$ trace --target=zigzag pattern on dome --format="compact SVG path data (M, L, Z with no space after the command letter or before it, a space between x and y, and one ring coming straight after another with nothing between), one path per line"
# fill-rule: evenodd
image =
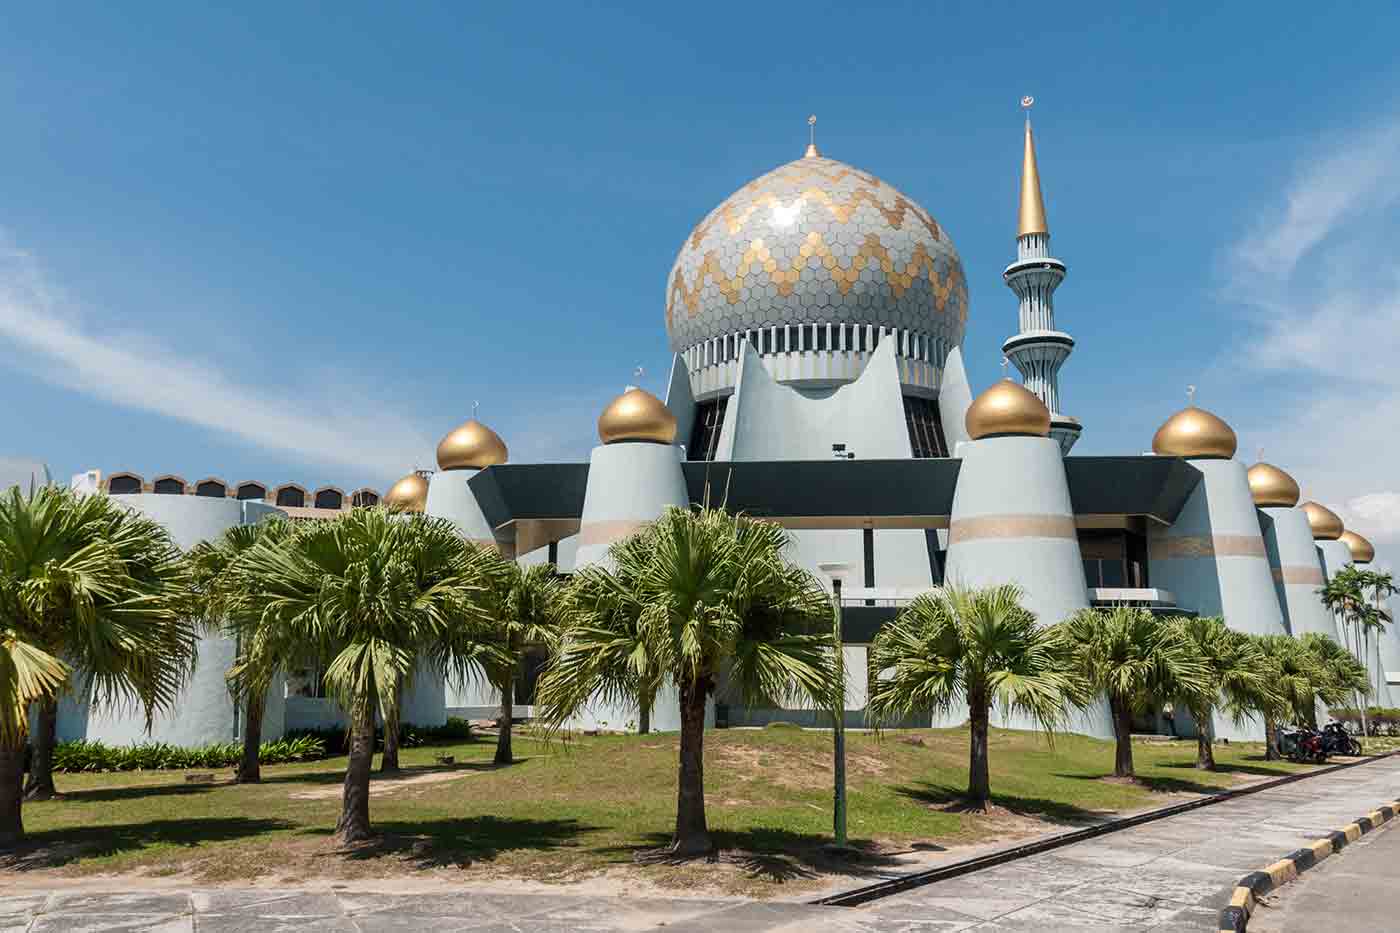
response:
M906 214L913 214L935 239L943 239L943 232L935 220L915 204L900 195L895 196L893 207L888 207L867 188L855 188L844 203L819 188L806 188L791 197L790 202L809 199L823 204L840 223L847 223L855 210L864 202L882 214L890 225L896 229L902 229ZM737 213L728 201L695 229L691 236L691 246L696 249L717 221L722 219L729 234L740 233L754 213L763 207L784 208L783 200L771 193L763 193Z
M700 292L707 277L714 281L730 304L738 303L747 275L763 273L777 287L779 295L787 296L792 293L801 271L811 256L818 257L842 295L846 295L859 279L861 271L876 262L897 299L902 296L922 276L930 283L936 311L946 313L949 296L955 296L960 321L966 323L967 289L961 263L957 259L945 260L946 272L940 277L937 263L921 242L917 244L909 262L899 268L876 234L869 233L848 266L833 254L820 233L808 233L798 255L783 269L760 238L751 242L735 275L731 277L725 275L714 252L707 252L693 284L687 285L682 270L676 269L667 307L668 326L671 320L676 298L680 298L690 317L698 313Z

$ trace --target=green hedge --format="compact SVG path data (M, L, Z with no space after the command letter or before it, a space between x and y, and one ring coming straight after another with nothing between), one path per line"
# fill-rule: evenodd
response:
M242 750L240 742L216 743L196 748L185 748L161 742L151 742L128 746L110 747L98 741L81 740L56 743L53 767L56 772L102 772L140 770L218 768L235 766L241 758ZM263 765L314 760L326 757L326 744L313 736L298 736L263 743L259 750L259 760Z
M1366 708L1366 717L1369 734L1373 736L1391 736L1400 735L1400 708L1388 708L1372 706ZM1329 711L1333 718L1347 726L1350 731L1357 733L1361 731L1362 717L1356 708L1334 708Z

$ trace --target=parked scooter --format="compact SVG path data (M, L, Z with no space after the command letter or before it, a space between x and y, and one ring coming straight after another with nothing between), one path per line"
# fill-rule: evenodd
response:
M1345 727L1342 723L1333 721L1325 725L1322 731L1322 744L1326 755L1360 756L1362 752L1360 743L1346 731Z
M1324 745L1322 733L1306 728L1300 728L1283 733L1280 739L1280 750L1292 760L1299 763L1325 763L1328 753Z

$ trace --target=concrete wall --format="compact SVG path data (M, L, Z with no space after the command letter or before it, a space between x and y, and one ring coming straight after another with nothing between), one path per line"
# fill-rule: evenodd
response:
M84 738L116 746L155 740L188 747L235 740L240 735L239 716L224 676L235 658L235 640L219 636L198 639L196 671L171 710L156 717L148 734L142 711L128 705L115 708L89 709L86 691L79 687L60 707L58 732L61 740ZM272 506L233 499L178 495L136 494L113 496L113 500L150 517L167 529L175 543L185 551L202 541L213 540L234 525L250 524L282 512ZM281 683L269 692L263 724L263 740L273 740L283 735Z
M469 480L481 471L474 469L438 470L431 476L424 510L428 515L450 519L455 523L463 537L476 543L495 546L495 537L469 485Z
M1289 630L1295 637L1310 632L1324 634L1340 642L1333 615L1323 607L1317 593L1325 580L1320 560L1306 516L1299 508L1271 507L1259 510L1260 524L1277 595Z
M680 463L680 450L675 446L644 442L619 442L594 448L590 457L590 465L581 518L575 568L607 563L607 551L611 544L628 536L659 517L668 506L689 507L689 497Z

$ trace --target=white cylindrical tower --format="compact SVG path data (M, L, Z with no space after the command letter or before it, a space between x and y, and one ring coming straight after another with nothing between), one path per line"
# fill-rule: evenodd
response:
M1251 467L1246 474L1249 487L1260 516L1260 525L1279 601L1289 630L1295 637L1310 632L1326 635L1339 641L1335 621L1319 600L1317 591L1325 580L1306 514L1296 507L1300 493L1298 485L1287 473L1271 464L1260 462Z
M1046 625L1057 623L1090 605L1060 445L1048 436L1052 414L1038 397L1010 380L1002 380L984 392L967 408L966 429L971 441L960 446L961 466L951 508L945 576L947 585L975 588L1012 583L1023 589L1023 603ZM1071 730L1106 738L1113 734L1107 709L1095 707L1072 723ZM1012 727L1027 728L1029 722L1008 722Z
M1177 605L1207 616L1221 616L1230 628L1252 634L1288 634L1244 465L1233 459L1237 444L1235 433L1221 418L1192 405L1167 420L1152 439L1155 454L1185 458L1204 475L1171 527L1149 529L1150 572L1154 584L1174 592ZM1238 740L1263 741L1263 722L1253 719L1238 727L1229 717L1217 713L1214 724L1215 736Z
M147 742L163 742L186 747L233 741L241 735L240 718L242 711L230 695L225 676L236 657L236 640L216 634L200 636L196 644L197 662L194 674L173 707L155 718L148 733L143 712L137 707L92 710L80 694L60 702L58 733L60 740L84 738L113 746ZM183 551L200 542L217 540L227 528L285 514L262 503L227 498L192 495L139 493L112 496L114 500L159 522ZM280 738L285 727L283 685L280 679L271 688L265 703L262 737L265 742Z
M1004 270L1003 279L1017 296L1019 307L1019 332L1003 342L1003 354L1013 362L1022 375L1025 387L1039 398L1051 412L1050 436L1060 444L1062 454L1068 454L1083 430L1079 420L1060 414L1058 372L1074 348L1074 339L1055 327L1053 294L1067 273L1065 264L1051 255L1049 234L1030 119L1026 116L1017 242L1018 259Z

